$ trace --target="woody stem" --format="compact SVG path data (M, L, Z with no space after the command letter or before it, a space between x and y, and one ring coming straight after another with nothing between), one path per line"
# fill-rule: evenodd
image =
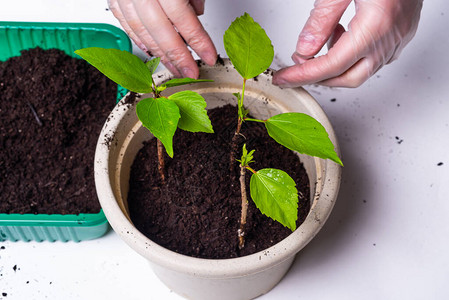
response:
M165 184L165 169L164 152L164 148L162 143L158 138L157 140L157 144L158 162L158 170L163 184Z
M241 249L244 247L245 239L245 227L247 215L248 205L246 189L245 175L245 171L246 171L244 166L240 165L240 183L241 189L242 207L241 214L240 227L238 231L239 245L239 249Z

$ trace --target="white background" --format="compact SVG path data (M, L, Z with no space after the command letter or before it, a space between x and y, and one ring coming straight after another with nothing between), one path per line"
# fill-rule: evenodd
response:
M335 209L321 232L298 256L291 270L279 285L259 299L449 299L449 58L446 53L449 45L449 2L445 0L425 1L419 28L415 38L403 52L399 60L385 67L361 87L354 89L341 89L310 86L305 87L319 102L327 113L337 132L345 164L341 189ZM124 244L114 232L110 231L100 239L78 243L0 242L5 249L0 249L0 299L181 299L162 284L153 274L146 261ZM289 64L299 32L313 5L312 0L293 1L245 0L221 1L207 0L205 16L201 18L221 54L225 56L222 43L223 32L234 18L247 11L266 29L273 42L276 53L274 68ZM9 21L102 22L119 26L104 1L80 0L33 0L2 0L0 10L0 20ZM345 17L346 22L351 18L350 12Z

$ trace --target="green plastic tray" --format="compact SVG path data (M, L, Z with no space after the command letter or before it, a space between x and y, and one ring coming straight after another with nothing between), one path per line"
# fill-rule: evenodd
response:
M34 48L38 46L44 49L56 48L62 50L67 54L71 56L81 58L73 52L79 48L91 47L115 48L132 52L132 44L125 32L118 28L109 24L91 23L50 23L28 22L0 22L0 61L4 61L11 57L20 55L20 51L26 49ZM117 102L129 91L118 85L118 89Z
M11 57L20 55L21 50L33 48L38 46L44 49L56 48L61 50L73 57L77 56L74 51L81 48L94 47L115 48L132 52L132 45L127 35L117 27L107 24L85 23L48 23L26 22L0 22L0 61L4 61ZM76 242L98 238L105 234L109 228L105 214L101 211L96 214L62 215L30 214L0 214L0 241L8 240L13 241L61 241L65 242L72 241ZM119 86L117 99L121 99L127 91Z
M100 213L94 214L65 215L29 214L0 214L0 241L8 240L15 241L19 240L28 242L29 241L61 241L65 242L70 241L81 242L79 241L94 239L102 236L108 231L109 227L108 222L102 210Z

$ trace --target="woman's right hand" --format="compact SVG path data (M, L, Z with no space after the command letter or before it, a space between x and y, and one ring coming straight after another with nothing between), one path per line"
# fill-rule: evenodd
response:
M197 65L187 46L191 47L202 60L209 65L215 64L217 57L215 46L196 15L204 13L204 0L109 0L109 7L124 29L137 46L152 56L160 57L163 64L177 77L183 77L198 78L199 73Z

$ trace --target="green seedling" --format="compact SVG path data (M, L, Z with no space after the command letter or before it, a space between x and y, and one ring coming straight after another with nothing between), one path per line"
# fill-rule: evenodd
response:
M224 34L224 44L226 52L235 68L243 79L242 91L236 94L238 111L238 121L235 133L231 142L231 150L230 159L232 165L236 160L237 138L240 134L242 123L248 121L264 123L268 133L275 141L293 151L330 160L342 165L342 162L335 151L332 143L324 127L314 118L306 114L294 112L279 114L265 120L261 120L248 117L248 111L244 106L245 87L247 81L257 76L264 71L271 65L274 55L274 51L271 41L262 27L249 16L246 12L243 16L236 18ZM244 144L242 157L240 161L240 179L242 195L242 213L241 222L238 234L239 240L239 248L244 246L244 226L246 222L247 199L244 184L245 168L253 173L250 183L250 191L251 197L261 212L294 231L296 227L298 197L293 179L283 171L275 169L263 169L256 172L249 167L254 150L248 153Z
M245 171L249 170L252 174L250 181L250 189L251 197L256 205L262 213L267 215L294 231L296 226L298 203L298 194L295 181L285 172L279 169L267 168L256 171L248 165L253 162L253 154L255 150L247 151L245 143L243 146L241 159L236 161L240 162L240 181L242 200L242 211L239 231L238 229L239 245L240 249L244 247L245 228L248 204L245 181Z
M157 139L159 171L162 181L165 182L164 159L163 153L164 147L169 156L173 158L173 136L178 128L192 132L199 132L214 133L213 129L205 108L207 104L202 96L195 92L187 90L175 93L167 97L160 95L164 90L171 87L201 82L209 82L213 80L185 78L173 79L159 85L154 84L153 74L160 63L160 58L155 58L145 63L138 57L128 52L115 49L107 49L94 47L77 50L75 52L109 78L118 84L136 93L152 93L153 97L141 99L136 106L136 112L139 119L142 123Z

